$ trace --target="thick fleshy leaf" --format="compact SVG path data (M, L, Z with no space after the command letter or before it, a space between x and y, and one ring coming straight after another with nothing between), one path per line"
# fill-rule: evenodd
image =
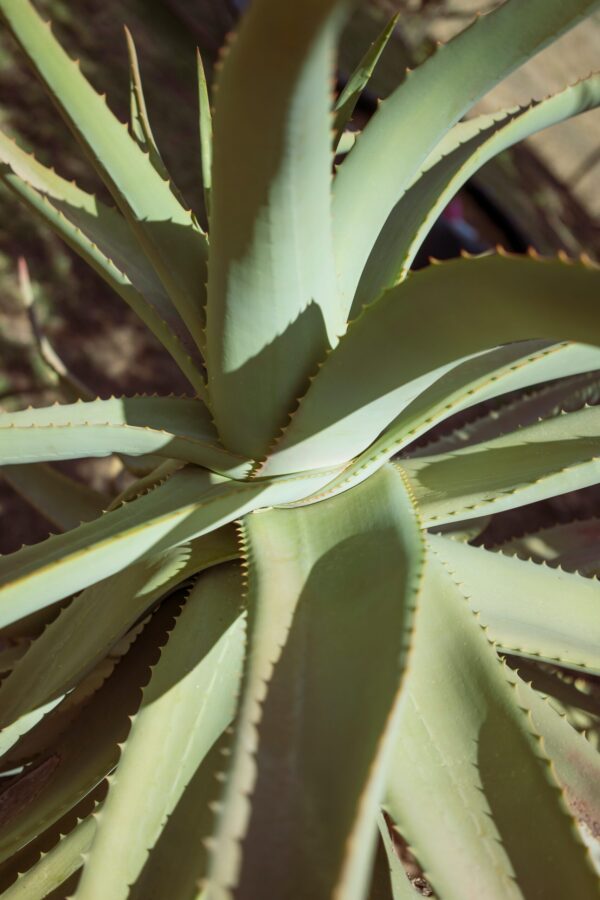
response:
M501 344L536 339L573 341L600 345L600 320L599 311L600 269L579 263L490 255L475 259L457 260L428 268L413 275L363 312L325 361L261 471L266 474L328 465L350 459L361 452L420 394L457 363Z
M416 854L437 895L452 900L474 900L478 898L540 898L572 896L592 898L597 890L597 879L563 799L544 745L527 711L522 709L515 675L499 661L464 596L442 565L433 557L428 562L425 590L417 614L415 650L411 659L394 762L389 774L388 804L391 815Z
M407 875L395 848L385 816L381 812L377 818L380 835L380 841L375 862L374 877L369 900L417 900L418 894Z
M537 383L580 373L600 365L600 349L578 344L548 344L542 341L526 341L501 347L460 364L443 375L406 407L403 411L382 433L373 444L351 462L338 477L325 488L323 496L331 496L367 478L389 459L404 449L411 458L428 454L428 446L420 447L416 450L408 446L455 413L512 391L521 390ZM577 380L582 392L576 404L580 405L595 396L595 377L588 374ZM543 409L547 400L553 409L560 396L570 396L568 390L562 387L563 381L543 391ZM485 419L495 437L499 431L493 425L503 414L493 412ZM441 436L431 447L445 446L445 438ZM531 414L538 405L532 401ZM450 446L462 443L456 438ZM529 399L524 399L523 403L529 408ZM315 498L307 498L306 502L313 502Z
M334 243L342 296L346 312L350 309L359 279L372 247L393 208L409 186L430 153L452 125L467 112L476 100L534 54L600 6L597 0L572 0L567 5L561 0L509 0L480 18L446 45L441 47L407 78L379 108L338 170L334 186Z
M197 69L199 113L199 123L202 178L206 217L210 219L210 200L212 185L212 144L213 140L212 117L205 70L199 49L197 49Z
M184 460L232 477L242 477L250 471L251 463L227 451L221 446L208 409L199 399L147 397L134 397L92 401L0 413L0 466L18 463L105 456L116 452L138 457L147 454Z
M492 440L449 453L403 460L402 464L412 484L425 524L440 525L453 520L458 521L517 507L598 483L600 479L600 452L598 438L600 427L600 407L588 407L544 421Z
M44 854L35 865L20 876L18 880L1 895L7 900L41 900L63 884L75 872L83 865L85 855L89 850L95 830L95 819L91 816L81 822L69 833L60 838L57 844Z
M61 530L68 530L75 527L84 521L89 521L98 517L110 502L110 498L74 479L45 464L14 464L1 469L0 476L29 503L51 522Z
M177 548L133 564L122 571L86 589L65 608L32 643L0 686L0 723L7 723L65 694L100 661L133 624L150 609L158 599L196 573L237 557L238 552L232 528L225 528L198 539L190 545Z
M77 900L91 900L101 894L115 900L128 897L128 887L139 876L150 850L159 838L162 829L203 760L228 726L234 715L241 677L245 642L245 617L241 608L242 587L239 566L218 569L200 578L187 600L143 694L142 702L122 751L118 769L111 780L108 796L96 818L97 825L92 845L76 895Z
M196 898L208 867L210 839L214 824L230 749L231 737L229 730L213 747L185 789L179 802L166 823L136 882L132 885L128 896L129 900L149 900L152 896L158 900L163 897L186 898Z
M272 896L360 898L366 889L376 834L376 815L398 713L398 699L412 628L413 612L423 561L423 543L414 509L400 474L389 466L351 492L329 501L299 510L264 511L247 517L244 524L245 546L249 568L249 657L231 768L215 845L207 897L220 897L228 888L237 896L259 896L267 883Z
M600 575L600 519L589 519L579 520L542 529L536 532L512 539L502 544L498 549L504 554L517 556L522 559L529 559L539 563L544 562L585 576Z
M433 225L448 203L465 182L493 157L534 133L600 105L600 75L596 74L549 98L524 109L514 109L477 118L477 133L469 137L464 134L464 128L472 128L471 123L460 123L455 137L452 131L447 135L448 149L441 144L443 156L432 165L427 161L422 172L411 187L391 211L375 243L361 277L353 303L353 313L357 315L363 305L372 301L406 275L419 249Z
M281 479L250 482L231 481L192 466L179 472L150 493L107 513L99 519L66 533L0 558L0 628L119 571L133 563L209 533L260 506L275 506L297 500L322 486L336 474L335 470Z
M203 321L204 286L206 282L207 241L189 211L180 204L170 186L156 170L151 161L128 132L128 128L111 113L103 97L94 90L75 62L71 60L54 37L48 24L39 17L29 0L0 0L0 13L25 54L35 73L45 87L110 191L135 233L196 343L200 346Z
M118 211L106 205L40 163L0 131L0 177L9 188L26 203L119 294L165 347L197 390L203 392L204 384L199 355L187 329L152 267L144 255L128 224Z
M588 670L592 673L600 673L600 585L598 581L531 562L505 556L501 553L473 547L441 536L429 535L428 542L460 585L472 608L479 613L481 623L488 628L489 637L503 650L511 654L543 659L568 668Z
M349 0L307 0L301 7L276 0L257 0L250 7L229 50L218 80L218 98L214 120L214 154L211 199L211 243L208 292L206 350L212 406L220 435L230 448L257 458L264 454L331 343L343 329L344 321L336 296L331 229L330 198L332 156L330 110L333 49Z
M378 36L368 49L348 79L335 104L334 129L334 147L338 148L344 130L351 119L357 103L362 92L367 85L383 51L392 35L401 14L397 13L392 17Z
M25 769L2 793L0 807L3 812L0 828L0 859L4 860L49 827L98 785L115 766L119 757L118 744L123 741L129 730L131 717L139 707L142 686L148 681L149 669L155 662L168 631L172 627L175 607L165 607L153 618L102 686L82 708L66 732L39 758Z
M556 775L565 793L565 799L574 817L586 828L597 841L600 837L600 755L584 736L573 729L564 717L555 710L553 705L519 677L516 682L516 689L520 704L525 708L529 709L534 727L543 739L546 752L552 758Z
M130 132L140 147L148 156L153 166L164 181L171 181L172 190L174 190L170 177L156 143L149 119L143 88L137 53L133 37L129 29L125 26L125 35L129 60L130 82Z
M541 420L557 416L564 412L572 412L588 404L597 404L600 400L600 372L596 371L568 379L562 379L521 396L503 405L493 409L445 435L415 449L409 448L407 452L411 458L434 455L451 452L489 440L533 424ZM587 348L590 353L595 353L591 348Z

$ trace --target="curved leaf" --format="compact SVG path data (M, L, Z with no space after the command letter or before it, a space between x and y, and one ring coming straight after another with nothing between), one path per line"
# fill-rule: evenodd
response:
M242 477L250 471L251 463L221 448L208 408L198 399L147 397L124 397L0 413L0 465L17 463L105 456L115 452L138 456L149 454L184 460L232 477Z
M206 282L207 241L189 211L181 206L170 186L155 169L151 161L130 135L126 126L113 115L102 96L97 93L55 39L48 24L39 17L29 0L0 0L0 13L25 54L35 73L43 84L115 199L155 269L196 343L200 346L203 321L204 286Z
M0 131L0 177L9 188L32 209L119 294L165 347L197 390L204 393L204 382L199 355L187 329L152 267L146 259L126 220L117 212L43 165Z
M335 104L334 129L334 148L339 149L339 143L346 127L351 119L360 96L363 90L367 85L383 51L387 45L397 24L401 13L396 13L389 21L368 49L348 79Z
M378 298L382 292L401 280L407 273L418 251L434 223L451 199L468 179L493 157L534 133L598 106L600 102L600 73L591 76L555 95L524 109L514 109L477 118L479 132L469 137L462 135L464 124L469 127L471 123L459 123L457 138L453 139L453 132L449 132L451 146L443 157L429 168L429 160L425 164L425 169L391 211L374 245L361 277L353 303L353 316L358 314L362 306Z
M336 297L331 229L330 196L332 156L330 110L330 85L333 47L349 0L307 0L301 7L272 0L253 2L227 55L218 82L218 99L214 120L214 154L211 199L211 249L209 271L206 348L210 395L219 433L226 444L238 452L255 457L263 455L330 344L334 343L345 322Z
M592 899L597 889L597 878L562 798L546 748L528 714L521 707L514 674L498 660L463 595L441 564L433 557L428 564L425 589L417 615L415 649L410 662L406 696L388 787L388 807L402 834L414 850L437 895L452 900L483 898L541 898L572 896Z
M428 535L429 544L460 585L471 606L479 615L481 623L487 627L490 638L504 651L516 655L542 659L567 668L588 670L592 673L600 673L600 583L594 580L471 546L439 536Z
M129 730L130 718L139 707L142 686L148 681L149 668L155 661L171 627L176 609L174 605L163 608L149 623L107 680L80 711L68 729L42 757L27 767L0 795L0 859L4 860L54 823L100 783L119 761L118 743L124 740Z
M364 450L413 400L455 364L497 345L537 338L600 344L599 288L600 270L586 264L491 255L474 259L453 261L419 271L366 309L327 358L261 471L268 475L283 471L295 471L347 461Z
M191 592L154 669L122 751L117 771L111 780L108 796L96 817L96 830L76 896L80 900L98 897L99 893L117 900L129 896L128 886L138 877L149 852L188 784L212 747L231 722L235 711L244 657L245 625L241 605L241 582L239 566L221 568L202 577Z
M449 453L404 460L402 464L414 489L426 525L440 525L453 520L462 520L516 507L598 483L600 479L600 459L598 441L600 425L600 407L589 407L540 422L496 439Z
M598 0L572 0L567 5L561 0L508 0L485 16L481 16L445 46L441 46L416 70L408 73L403 83L381 105L340 167L334 183L334 239L337 267L345 311L349 312L359 279L372 247L393 208L410 185L428 156L451 126L468 111L475 101L517 67L583 18L599 8Z
M335 470L281 479L252 482L231 481L194 467L182 470L151 492L65 534L54 536L41 543L0 558L0 628L115 573L151 554L157 554L215 530L260 506L273 506L294 501L318 489L336 474Z
M398 714L398 700L412 627L413 610L423 562L423 544L415 512L401 476L390 466L352 491L332 500L299 510L264 511L247 517L244 523L245 547L249 568L249 657L230 773L225 791L223 811L217 831L207 897L218 897L230 890L237 896L260 896L266 883L272 896L361 898L366 888L376 837L376 816Z

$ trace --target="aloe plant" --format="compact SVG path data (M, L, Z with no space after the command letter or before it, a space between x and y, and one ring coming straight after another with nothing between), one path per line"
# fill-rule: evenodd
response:
M131 35L131 123L120 123L27 0L0 0L2 17L114 199L111 207L41 164L7 136L0 137L1 178L134 309L174 358L191 384L190 397L130 397L88 400L0 415L0 462L9 479L54 521L59 533L0 559L1 682L0 687L0 868L5 897L148 898L353 898L417 896L397 853L393 829L398 829L439 898L595 898L598 880L588 849L600 817L600 765L596 751L576 727L589 706L576 681L600 674L600 632L597 543L579 540L581 522L486 550L470 543L495 513L598 483L599 409L594 403L600 365L599 269L590 262L490 254L408 271L437 214L470 175L491 156L528 134L599 105L600 79L596 74L539 103L462 121L475 101L512 70L600 6L595 0L508 0L408 74L333 170L337 140L391 29L369 50L337 104L331 97L332 53L352 4L343 0L254 0L221 66L213 118L200 60L199 99L208 235L170 180L150 124ZM114 498L88 491L52 467L54 461L112 454L135 460L146 473ZM452 415L493 399L484 418L444 431Z

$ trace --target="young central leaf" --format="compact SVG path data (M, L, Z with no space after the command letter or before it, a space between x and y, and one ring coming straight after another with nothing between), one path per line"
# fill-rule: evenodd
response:
M254 3L226 60L219 81L215 123L207 327L207 358L213 409L221 437L229 448L261 458L308 385L308 380L344 325L335 294L330 211L330 193L332 154L330 85L334 36L341 21L339 0L304 3L300 14L293 5Z

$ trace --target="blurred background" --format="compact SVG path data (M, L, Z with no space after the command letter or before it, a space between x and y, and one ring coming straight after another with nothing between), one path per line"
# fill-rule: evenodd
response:
M0 405L7 410L66 399L36 351L30 318L24 308L17 278L17 258L25 257L31 275L37 320L70 371L100 396L135 392L184 393L187 384L164 351L115 294L0 184ZM54 24L58 37L99 91L106 91L110 105L123 121L128 118L128 67L123 25L128 24L137 46L150 116L157 141L178 186L203 220L194 53L199 45L211 80L225 40L245 3L240 0L65 0L36 0L36 5ZM464 248L475 252L499 243L519 253L531 246L546 255L561 250L600 259L600 115L589 113L532 139L488 164L448 208L417 263L426 264L428 256L451 257ZM356 115L357 128L372 114L378 97L385 97L403 78L406 67L414 67L435 49L435 45L467 26L477 11L485 12L497 4L484 0L373 0L364 3L345 31L339 65L340 85L393 12L401 11L400 20ZM58 172L105 196L47 97L34 80L5 32L0 34L0 126ZM541 98L598 68L600 16L594 17L532 61L481 102L478 112ZM0 553L45 537L52 528L0 478ZM119 477L120 463L111 459L59 465L100 490ZM548 514L561 518L594 514L594 496L584 493L574 499L562 498Z

